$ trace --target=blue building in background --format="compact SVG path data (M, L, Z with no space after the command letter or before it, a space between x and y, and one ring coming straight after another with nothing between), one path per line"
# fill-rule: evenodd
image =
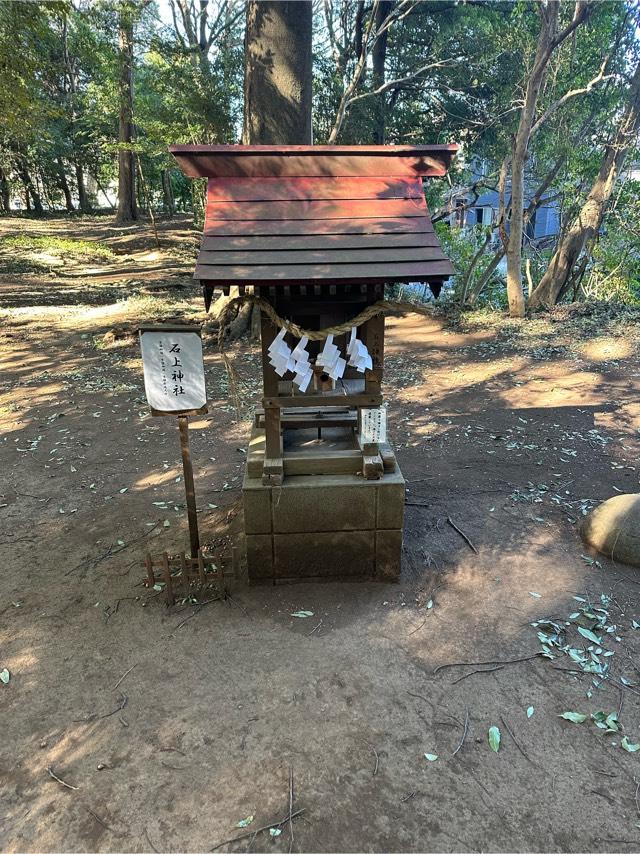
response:
M475 194L470 188L488 174L487 164L481 161L475 165L474 174L469 188L453 188L450 194L450 205L451 213L449 219L450 226L464 229L477 225L488 226L497 224L499 206L497 190L486 190L476 199ZM561 226L559 205L554 193L547 193L525 228L524 240L536 248L544 248L555 241ZM525 209L535 192L528 192L525 187ZM511 187L507 186L505 202L508 206ZM500 239L496 229L495 242Z

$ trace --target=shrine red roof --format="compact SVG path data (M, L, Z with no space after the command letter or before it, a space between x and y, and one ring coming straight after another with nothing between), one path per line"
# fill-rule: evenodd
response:
M169 148L188 177L208 177L207 205L203 238L194 276L204 284L238 284L273 285L310 282L371 282L440 281L454 272L434 233L423 190L422 177L444 176L458 146L173 146Z

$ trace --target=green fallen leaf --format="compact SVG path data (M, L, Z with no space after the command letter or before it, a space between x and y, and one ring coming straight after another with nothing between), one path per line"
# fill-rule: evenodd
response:
M306 618L314 615L314 612L305 610L301 610L292 613L291 616L299 618Z
M566 711L558 716L574 723L582 723L587 719L587 715L579 713L572 711Z
M598 711L598 712L591 714L591 718L598 728L604 729L608 733L612 733L619 732L619 725L618 723L617 714L613 712L607 715L602 711Z
M596 644L599 645L602 643L601 639L596 636L593 632L578 625L578 631L582 636Z
M534 713L534 706L530 706L527 708L526 715L527 713L527 718L531 718Z
M628 752L632 753L637 752L640 748L640 743L629 743L627 736L624 736L621 741L621 746Z
M279 828L271 827L269 831L271 837L274 838L279 836L282 832L281 828Z
M489 745L492 750L497 753L499 749L501 740L501 734L499 728L495 726L490 726L488 733L488 739Z
M10 679L10 674L9 669L5 668L0 671L0 681L5 685L9 683Z
M252 823L254 819L254 815L250 815L245 818L237 822L235 826L239 828L246 828Z

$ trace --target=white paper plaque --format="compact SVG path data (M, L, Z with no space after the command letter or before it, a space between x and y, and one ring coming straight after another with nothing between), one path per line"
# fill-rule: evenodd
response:
M170 414L204 409L207 404L204 372L202 342L199 328L185 326L163 327L140 328L140 340L143 363L145 391L148 402L151 408L161 414Z
M372 408L361 408L360 413L361 418L360 425L361 441L366 444L383 443L387 441L386 435L387 421L387 411L385 406Z

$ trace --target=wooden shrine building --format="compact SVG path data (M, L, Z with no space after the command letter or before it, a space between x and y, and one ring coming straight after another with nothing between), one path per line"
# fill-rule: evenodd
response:
M384 285L413 282L429 283L435 291L453 271L438 242L430 219L422 179L444 176L458 146L216 146L176 145L170 149L187 176L208 179L205 227L195 274L203 286L207 308L215 288L248 287L271 304L279 316L312 331L347 323L367 306L384 298ZM263 312L261 323L264 405L256 414L248 452L243 491L249 580L273 583L302 578L398 578L400 567L405 484L386 436L382 389L384 357L384 318L382 314L326 342L298 341L278 330Z

